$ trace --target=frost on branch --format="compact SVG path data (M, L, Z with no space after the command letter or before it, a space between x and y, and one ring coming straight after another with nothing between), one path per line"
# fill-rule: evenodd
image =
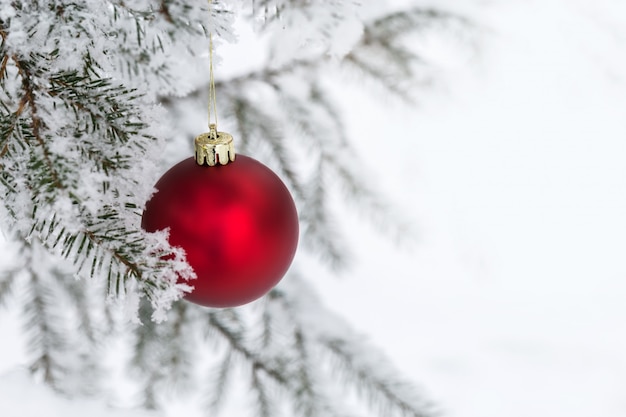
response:
M154 2L91 2L16 2L3 6L0 82L2 86L0 133L1 183L11 236L18 241L39 242L56 255L72 261L75 273L105 281L109 295L120 296L132 289L148 296L159 316L187 287L176 283L177 276L192 277L182 252L169 247L164 236L148 235L140 229L140 214L160 170L158 166L163 139L159 113L150 99L169 88L176 88L179 78L176 57L190 57L194 51L179 45L195 45L190 40L203 36L202 15L208 16L207 7L186 6L184 2L169 2L156 9ZM229 13L221 13L212 20L225 30L229 23Z

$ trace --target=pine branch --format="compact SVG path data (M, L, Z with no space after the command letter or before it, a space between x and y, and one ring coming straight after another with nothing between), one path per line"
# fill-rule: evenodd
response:
M50 307L55 302L54 297L36 270L31 267L26 270L29 278L27 298L23 304L26 332L29 336L29 347L34 355L30 365L30 369L32 373L40 374L45 382L53 387L58 388L65 370L58 360L57 355L66 349L67 345L59 330L59 326L54 323L61 320ZM31 252L30 248L26 249Z
M23 295L18 301L22 307L24 331L28 339L28 347L33 357L30 364L30 369L33 374L40 375L43 380L59 392L77 394L90 394L97 390L100 374L101 362L98 350L102 332L100 323L91 317L93 306L87 306L71 297L75 296L88 300L86 288L77 289L71 294L67 294L65 285L68 281L67 273L49 263L48 255L44 253L38 242L29 243L23 242L20 254L26 267L20 271L20 275L26 278ZM89 375L90 379L77 381L85 375ZM68 308L73 303L75 308ZM76 326L82 330L78 333Z
M57 169L57 164L52 162L53 156L43 136L42 130L45 126L38 114L38 106L35 97L35 88L32 80L41 76L31 68L29 63L14 56L12 59L22 80L23 95L13 119L17 121L28 107L30 111L30 124L29 129L36 142L36 146L40 149L43 157L41 162L33 161L31 169L36 170L41 167L46 174L48 178L38 176L37 182L31 183L31 190L37 190L48 202L52 202L57 189L68 195L72 199L74 204L80 203L79 199L72 192L61 180L61 176ZM44 243L49 244L54 231L60 223L54 217L50 220L35 221L31 230L40 232ZM65 242L64 253L69 254L73 245L79 238L79 234L71 234L62 229L57 235L52 244L52 248L63 240ZM138 267L115 251L111 251L110 256L128 268L130 276L141 279L140 271ZM52 85L60 84L63 89L69 87L69 82L64 81L69 77L74 81L81 78L73 74L63 74L49 78ZM87 229L82 229L82 235L89 240L89 244L85 247L88 252L95 246L102 246L102 240L98 239L95 233ZM16 124L12 123L7 130L3 130L3 136L7 142L9 137L16 137L14 130ZM111 134L122 141L126 135L120 134L121 130L114 125L110 129ZM53 97L59 92L53 88L48 91L42 91L37 93L47 93ZM77 92L70 89L66 94L70 97L78 96ZM105 117L91 113L90 117L92 121ZM93 85L92 88L102 87L105 83L101 80L97 85ZM74 105L84 110L87 105ZM92 273L97 262L94 261L92 268ZM4 148L9 149L7 143ZM90 131L96 131L95 127Z
M211 312L208 315L208 323L216 330L219 335L227 341L233 351L242 356L251 366L255 372L261 372L270 378L275 382L282 386L288 387L289 382L285 376L278 370L272 367L252 349L245 345L244 336L241 332L231 328L224 322L219 313Z
M5 307L12 296L14 287L18 279L17 279L21 272L22 265L16 264L18 265L7 265L0 268L0 307Z
M353 49L345 58L345 62L359 69L394 95L409 103L414 102L411 92L413 83L418 80L418 71L423 72L430 66L429 61L412 48L403 44L403 38L410 33L417 33L429 30L436 30L449 33L456 32L459 36L463 36L476 29L474 24L464 16L452 12L431 8L415 7L410 9L388 14L369 22L364 29L364 34L358 47Z
M258 368L254 367L251 373L251 378L250 385L256 395L257 415L260 417L276 417L277 413L276 408L273 404L273 400L267 391L267 383L263 381L263 375L258 370Z
M72 232L65 229L56 218L36 220L31 231L30 236L36 235L48 249L59 251L62 256L73 261L79 271L87 272L91 276L102 274L107 275L107 288L109 294L122 294L125 290L125 281L132 279L142 282L144 269L141 264L132 260L132 250L141 250L139 234L130 232L116 225L117 216L115 212L106 212L88 223L87 227L76 232ZM117 248L110 243L114 238L118 238L120 243ZM121 242L127 242L127 238L131 238L129 246L122 246ZM132 240L133 234L137 237Z
M189 305L185 303L177 303L173 308L172 316L169 320L171 321L170 331L166 334L163 340L170 340L174 341L173 345L167 350L164 362L164 368L170 370L168 380L174 385L187 386L191 380L192 366L194 362L193 345L193 334L188 324Z
M273 291L271 299L281 304L292 319L296 334L308 335L308 344L317 346L333 355L341 366L340 371L346 379L347 386L356 387L358 393L372 409L376 409L381 415L395 414L414 417L427 417L433 415L432 407L418 396L414 387L399 378L396 370L391 367L380 353L368 347L364 340L356 335L334 315L327 311L316 298L313 291L300 277L292 275L281 289ZM324 323L333 323L332 327L326 328Z
M63 185L60 181L56 168L51 159L51 153L42 135L41 131L43 123L38 114L38 106L34 98L35 94L34 87L31 80L35 75L28 62L20 60L14 55L12 59L22 80L23 95L15 115L16 120L22 115L27 107L30 111L30 128L32 135L43 154L43 159L46 167L45 171L50 177L49 183L53 186L60 189L64 189Z
M229 348L216 366L209 372L210 378L207 391L208 393L207 397L208 399L206 406L207 410L210 410L210 415L217 413L222 405L225 395L229 387L234 369L233 351Z
M147 126L136 106L141 96L134 91L98 75L95 70L83 75L76 70L45 71L60 59L60 54L55 50L47 54L11 55L11 64L21 82L21 91L14 109L3 103L3 110L7 113L0 125L4 160L12 166L11 174L3 170L2 183L13 196L4 201L8 211L18 217L19 210L24 211L17 199L20 193L31 194L32 215L27 220L31 225L27 234L38 238L52 251L73 261L78 270L89 274L106 276L110 293L120 295L125 291L129 280L138 282L156 306L159 294L173 285L172 274L164 280L164 271L175 266L173 262L145 259L146 252L159 252L149 248L145 234L139 230L137 222L131 228L127 213L144 203L134 194L137 180L114 178L136 166L136 153L146 153L154 138L144 133ZM80 165L73 156L89 161L92 165ZM91 201L106 200L97 207ZM181 262L181 256L177 254L174 262ZM14 176L21 172L21 180ZM88 184L95 179L99 184ZM27 161L20 153L26 153Z
M94 300L89 293L87 286L84 281L76 279L68 279L67 275L57 281L67 296L68 301L70 302L79 320L79 333L85 335L90 345L96 345L103 337L102 333L93 316L94 312L98 310L92 303L97 303L99 300Z
M316 392L315 388L317 384L313 377L311 368L312 362L308 351L306 338L301 327L298 325L293 335L294 337L295 347L299 357L298 364L298 368L296 372L295 379L297 385L295 401L296 405L296 411L300 414L306 417L311 417L319 414L318 407L321 402L320 395Z
M207 39L209 31L222 39L234 41L232 25L235 16L224 1L213 0L209 11L209 2L190 2L182 0L151 0L132 8L127 1L109 1L112 7L114 20L122 27L125 23L132 24L133 31L119 31L114 34L121 38L117 53L120 59L116 62L118 69L133 81L150 83L152 87L159 85L153 90L163 94L172 94L179 96L186 92L180 88L178 60L174 57L183 51L196 57L205 51L205 42L199 42L203 37Z
M235 361L242 362L250 375L249 388L254 398L259 415L275 415L279 402L270 390L274 387L289 396L295 415L308 416L337 416L325 397L317 391L321 384L313 375L316 361L308 355L304 334L298 331L285 343L274 338L285 334L286 329L292 325L266 310L265 319L268 326L265 337L269 343L280 343L273 347L269 345L259 352L250 341L252 330L249 326L241 327L242 323L237 318L233 324L229 324L230 319L219 312L210 313L210 325L216 329L219 336L227 342L227 352L225 356L211 372L215 375L210 387L219 391L209 394L212 405L216 405L214 400L221 401L225 394L225 388L232 373ZM271 301L265 305L271 308ZM229 310L227 315L233 314Z
M8 270L6 271L0 271L0 306L5 306L8 299L11 297L14 284L15 284L15 277L17 271L13 270Z
M158 360L159 350L163 348L160 342L160 336L157 332L157 325L150 320L150 315L149 306L145 303L141 303L139 311L139 317L143 324L137 329L133 349L133 356L131 360L131 366L134 371L140 375L142 379L140 382L143 386L143 406L149 409L156 409L158 405L156 399L157 397L158 383L162 378L162 369Z
M139 326L135 330L134 354L131 360L132 369L141 377L140 382L143 388L143 400L144 406L150 409L160 409L159 399L161 390L165 387L188 386L193 378L193 336L188 327L188 306L184 303L177 303L170 312L167 323L160 325L150 319L152 313L150 304L143 302L140 307L140 318L143 324Z
M239 97L233 101L233 113L236 120L238 130L242 146L244 150L255 143L262 143L268 145L271 150L271 155L276 159L279 172L286 181L289 187L298 199L304 199L303 185L299 177L287 144L287 141L282 131L278 127L281 122L267 112L262 111L258 103L251 102L243 97Z
M344 269L347 265L350 254L342 239L341 230L338 223L334 218L328 206L327 190L329 185L325 178L326 169L324 160L320 158L316 175L312 177L307 196L307 203L300 212L304 233L303 244L313 252L319 254L322 260L335 270Z
M391 13L374 20L370 26L376 33L392 38L400 36L408 32L415 31L423 31L434 27L451 30L456 26L467 29L475 27L475 23L463 15L446 10L438 9L427 7L414 7L409 9Z
M237 362L242 362L250 376L249 388L254 397L258 414L262 416L275 416L277 411L276 397L269 390L273 388L283 392L294 393L293 376L290 372L287 357L271 357L256 348L250 342L249 331L233 309L207 313L208 320L204 319L215 332L215 336L226 342L226 354L211 372L207 408L212 413L217 411L224 397ZM270 334L265 335L270 338Z
M337 338L329 338L320 342L336 357L343 366L346 376L350 381L350 385L358 386L358 391L362 398L366 398L373 408L378 407L380 413L384 415L394 410L399 411L402 415L416 417L433 416L432 405L416 399L413 392L414 388L405 382L399 380L392 375L377 375L373 368L370 364L362 363L358 360L358 352L354 350L355 346L351 346L344 340ZM357 348L362 351L362 345Z

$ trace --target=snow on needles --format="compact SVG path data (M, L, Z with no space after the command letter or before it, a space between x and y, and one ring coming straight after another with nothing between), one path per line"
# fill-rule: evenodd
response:
M270 58L273 63L278 66L300 59L306 59L321 52L338 59L343 58L359 40L363 32L363 23L358 14L359 9L357 1L325 0L317 2L311 2L302 7L292 7L288 0L275 0L268 3L267 7L276 11L277 18L267 20L267 29L274 33L271 44Z
M131 300L128 291L142 291L149 296L155 310L155 319L162 320L171 303L189 289L186 284L177 284L177 277L194 277L181 250L169 247L165 234L146 234L140 227L140 214L156 180L163 170L159 165L169 130L156 103L160 95L188 91L191 87L180 67L193 60L207 45L205 28L208 24L228 40L233 13L221 9L208 12L208 4L190 6L184 1L170 1L166 11L155 12L150 1L106 2L92 0L81 3L54 1L3 4L0 14L9 21L2 33L4 47L8 58L3 88L7 115L16 120L6 128L8 140L0 161L7 177L0 186L9 219L3 226L25 239L37 238L52 252L75 261L76 272L82 276L97 276ZM120 279L128 287L121 290Z

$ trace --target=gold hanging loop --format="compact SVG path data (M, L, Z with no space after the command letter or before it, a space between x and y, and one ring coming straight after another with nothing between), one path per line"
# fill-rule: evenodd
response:
M194 142L196 164L213 166L218 165L225 165L235 160L235 154L233 138L230 134L222 132L218 132L217 127L218 118L217 111L216 90L215 86L213 56L213 38L211 29L209 26L209 78L208 119L209 132L198 135ZM212 0L209 0L209 13L211 13ZM211 122L214 116L215 122Z

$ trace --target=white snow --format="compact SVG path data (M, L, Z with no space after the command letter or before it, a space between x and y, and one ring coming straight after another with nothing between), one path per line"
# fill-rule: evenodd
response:
M155 417L159 414L140 410L119 410L108 406L101 401L90 399L69 399L58 395L48 387L42 384L34 382L26 370L17 369L0 375L0 416L5 417L65 417L78 416L101 417Z
M485 1L473 10L491 30L473 63L454 58L454 52L430 51L441 60L441 84L420 97L420 107L408 109L391 101L368 101L355 89L341 94L353 110L347 114L357 149L377 174L377 184L417 225L416 245L398 250L348 214L344 220L359 260L340 280L329 276L315 282L328 306L339 313L390 355L397 367L429 393L448 417L623 417L626 413L626 328L626 102L626 10L623 2L608 0ZM144 416L150 413L113 410L99 402L63 399L29 380L21 370L0 376L0 417ZM13 319L1 313L0 374L25 363ZM372 143L391 134L398 144L395 162L381 164ZM185 410L186 417L195 417L192 410Z

